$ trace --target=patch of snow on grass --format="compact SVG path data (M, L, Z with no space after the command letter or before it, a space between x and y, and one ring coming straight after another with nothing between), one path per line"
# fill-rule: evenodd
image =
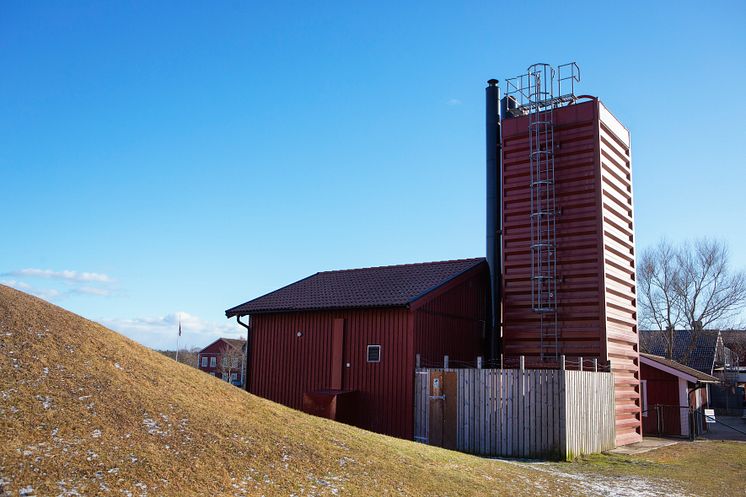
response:
M588 492L592 495L607 497L669 497L673 495L684 497L688 494L682 494L681 489L661 485L659 481L653 482L644 478L628 476L610 476L592 473L571 473L560 470L544 462L522 462L503 460L504 462L534 469L569 481L568 483L578 485L578 491Z

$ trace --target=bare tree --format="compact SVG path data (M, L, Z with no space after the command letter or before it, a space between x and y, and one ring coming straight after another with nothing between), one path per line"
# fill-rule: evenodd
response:
M677 291L680 272L677 262L677 251L666 241L662 240L653 248L645 250L641 255L638 261L638 300L640 320L640 326L646 329L666 330L665 338L667 347L667 356L671 359L673 352L673 334L676 327L681 324L683 316L681 311L680 298Z
M696 345L699 336L703 330L727 326L746 305L746 275L743 271L731 272L727 247L724 243L707 239L702 239L675 248L663 240L655 247L643 252L638 262L638 301L641 327L670 331L666 336L669 357L673 354L673 329L683 325L692 331L687 356Z
M681 310L688 326L694 329L704 329L722 326L738 312L746 306L746 275L743 271L731 273L729 269L729 256L727 247L724 243L707 239L701 239L692 244L686 244L678 253L677 259L680 275L676 283L676 292L679 296Z
M180 363L183 363L196 368L198 367L198 353L200 349L197 347L192 347L190 348L181 348L179 351L178 358ZM158 350L158 352L171 358L174 359L176 358L176 350Z
M641 326L648 328L666 329L674 328L681 323L682 315L680 308L677 290L680 273L677 261L677 252L669 243L663 240L657 246L642 253L638 263L638 286L639 302L641 313Z
M241 373L243 369L245 358L243 347L226 344L221 350L221 357L219 365L219 370L223 378L230 382L233 373L243 381Z

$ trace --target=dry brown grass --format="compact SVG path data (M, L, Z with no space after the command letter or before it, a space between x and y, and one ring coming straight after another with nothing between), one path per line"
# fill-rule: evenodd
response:
M671 482L684 493L701 497L746 496L746 442L722 441L698 441L693 443L684 442L633 456L597 454L581 458L570 464L560 466L561 470L580 474L622 479L628 477L642 478L654 484L658 482Z
M484 459L383 436L300 413L251 395L204 373L173 361L99 325L36 298L0 285L0 494L18 495L19 490L33 488L33 495L367 495L456 496L487 495L531 496L536 495L600 495L582 481L528 465Z
M0 285L0 476L4 490L14 493L29 486L39 495L121 493L125 490L137 495L408 495L536 495L538 480L550 492L555 486L553 479L537 473L537 482L526 476L531 473L504 463L476 458L375 434L306 415L246 393L222 381L171 360L97 324L30 296Z

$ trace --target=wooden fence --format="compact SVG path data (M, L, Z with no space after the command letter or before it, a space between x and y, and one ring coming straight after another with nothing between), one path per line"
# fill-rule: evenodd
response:
M529 458L571 459L578 455L599 452L613 448L615 436L613 375L607 372L577 371L546 369L417 369L415 375L415 440L478 455Z

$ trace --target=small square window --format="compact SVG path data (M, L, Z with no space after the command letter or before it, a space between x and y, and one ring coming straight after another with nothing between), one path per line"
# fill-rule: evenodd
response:
M212 356L214 357L210 357L210 367L216 367L217 362L216 361L216 357Z
M381 345L367 345L367 362L372 363L376 363L380 362L381 358Z
M204 356L202 357L201 358L201 367L207 367L208 365L208 357Z

